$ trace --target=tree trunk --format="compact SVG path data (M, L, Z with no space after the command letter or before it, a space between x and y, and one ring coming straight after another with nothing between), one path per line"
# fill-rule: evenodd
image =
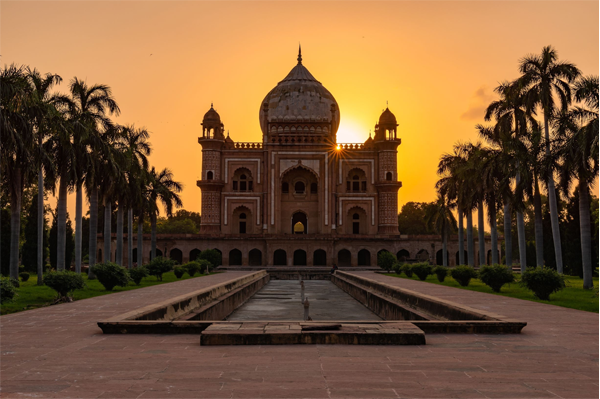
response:
M111 218L112 212L110 199L105 195L104 202L104 234L103 232L104 247L103 262L108 262L112 260L111 257Z
M128 268L132 270L133 264L133 211L132 209L128 209L128 231L127 235L128 239L128 244L127 248L128 252Z
M499 264L498 248L498 244L497 219L495 204L492 204L492 207L488 206L488 211L490 214L491 239L492 263L493 264Z
M138 223L137 244L137 267L141 267L143 264L143 221L141 216L139 217L138 218Z
M11 238L10 251L9 266L10 278L14 280L18 280L19 268L19 250L20 228L21 217L22 185L22 172L21 168L17 168L15 175L14 181L11 188Z
M149 260L153 260L156 256L156 221L157 223L156 217L153 213L150 217L151 221L151 259Z
M543 242L543 236L542 207L538 178L535 176L534 206L535 228L536 261L536 265L540 267L544 267Z
M526 241L525 232L524 215L519 209L516 213L517 228L518 240L519 254L519 258L521 273L525 272L527 267L526 252ZM516 182L519 186L521 179L520 172L518 172L516 176Z
M512 270L512 211L510 203L508 198L505 198L504 203L504 231L505 253L505 263L508 268Z
M483 200L479 200L478 205L478 236L479 258L479 266L486 264L485 242L484 229L485 229L484 224L484 211Z
M557 272L563 274L562 244L561 246L560 229L558 215L557 202L555 190L555 185L552 172L548 176L548 196L551 220L552 234L557 268ZM544 113L545 132L546 144L546 156L550 157L550 144L548 120L548 116Z
M93 278L92 267L96 265L97 244L98 214L98 190L95 186L89 194L88 192L90 205L89 211L90 215L89 230L89 261L88 276Z
M459 254L459 264L463 266L465 261L464 256L464 242L463 221L463 213L461 209L459 207L458 212L458 226Z
M44 182L43 171L40 166L38 177L38 204L37 227L37 285L43 285L44 259L44 249L43 245L44 231Z
M117 210L116 245L116 254L115 258L116 262L119 266L123 266L123 220L124 216L122 204L119 204Z
M70 265L65 265L66 249L66 231L67 197L67 189L68 187L65 167L64 166L60 177L57 213L57 271L65 270L65 268L70 269Z
M583 278L583 289L589 289L593 288L592 269L592 244L590 209L589 190L587 185L581 178L578 190L579 190L579 205L580 227L581 248L582 256Z
M472 210L467 211L467 242L468 262L469 266L474 267L475 265L474 243L473 238L473 229Z
M444 267L448 267L448 263L447 244L447 229L445 225L444 224L443 231L443 250L442 248L443 254L443 265Z
M81 274L82 256L82 203L83 191L82 184L78 183L76 190L76 216L75 225L76 223L75 232L75 270L77 274Z

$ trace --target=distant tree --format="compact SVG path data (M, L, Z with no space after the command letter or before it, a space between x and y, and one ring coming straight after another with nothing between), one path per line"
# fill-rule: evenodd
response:
M35 194L31 203L27 211L27 215L25 223L24 234L24 239L25 241L22 248L22 258L21 263L27 272L36 273L37 271L37 258L38 254L37 235L38 230L37 226L38 212L38 194ZM43 246L42 261L48 258L48 221L44 214Z
M67 212L66 217L66 235L65 258L65 270L70 270L71 263L75 246L74 233L71 221ZM57 270L57 249L58 229L56 213L55 213L49 236L50 250L50 263L53 269Z
M421 235L430 234L436 234L434 229L430 228L425 221L425 217L427 210L427 208L432 206L432 203L420 202L407 202L402 208L398 216L398 228L401 234Z
M173 215L168 219L173 220L183 220L188 219L192 220L195 224L195 225L199 227L201 223L201 217L200 213L196 212L188 211L184 209L181 209L176 211L174 215Z

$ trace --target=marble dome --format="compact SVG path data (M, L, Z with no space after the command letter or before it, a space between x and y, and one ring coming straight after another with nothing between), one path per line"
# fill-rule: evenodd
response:
M314 77L302 63L301 52L298 56L298 63L280 83L269 92L261 103L259 114L261 127L263 134L267 134L267 122L273 122L328 122L333 124L333 133L336 134L340 121L340 116L338 104L332 94L318 81ZM332 121L331 105L334 105L336 111ZM266 102L268 110L265 114L263 108Z

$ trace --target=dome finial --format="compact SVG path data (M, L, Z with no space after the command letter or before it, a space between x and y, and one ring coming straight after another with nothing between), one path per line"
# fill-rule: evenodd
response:
M211 100L211 109L213 109L213 103Z
M298 64L302 64L301 46L301 45L299 42L299 48L298 59L297 57Z

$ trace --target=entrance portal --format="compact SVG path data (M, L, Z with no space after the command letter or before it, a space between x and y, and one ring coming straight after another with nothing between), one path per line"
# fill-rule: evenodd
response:
M301 212L297 212L293 214L292 219L292 234L307 234L307 217L305 213Z

